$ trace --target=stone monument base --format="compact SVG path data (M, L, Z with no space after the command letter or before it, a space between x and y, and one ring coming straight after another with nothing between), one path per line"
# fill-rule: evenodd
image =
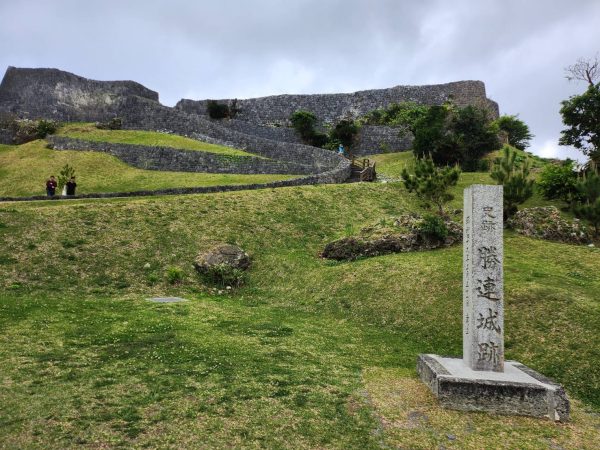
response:
M504 372L475 371L464 365L462 359L445 357L429 354L420 354L417 363L417 370L421 380L428 385L444 407L466 411L483 411L501 414L512 414L546 418L563 422L568 421L570 406L564 388L540 374L515 361L505 361Z

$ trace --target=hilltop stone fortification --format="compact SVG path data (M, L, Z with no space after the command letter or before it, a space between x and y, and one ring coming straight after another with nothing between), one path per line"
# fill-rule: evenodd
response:
M11 113L23 118L38 119L42 118L63 121L105 121L120 116L124 128L169 132L209 142L235 147L278 162L270 163L248 159L253 162L245 173L273 173L282 168L292 169L290 173L313 173L315 182L337 182L345 180L349 175L349 167L330 151L303 145L293 129L288 126L290 115L299 109L313 111L322 124L334 122L342 118L357 118L377 108L384 108L393 103L408 101L431 105L440 104L450 99L459 105L477 105L488 109L493 117L498 115L498 105L487 98L484 84L479 81L467 81L427 86L403 86L344 94L281 95L236 101L237 115L235 119L212 120L206 113L206 101L182 100L173 108L160 104L157 93L133 81L95 81L56 69L25 69L9 67L0 85L0 113ZM363 126L352 149L354 155L361 155L410 149L411 137L400 137L397 129L378 126ZM182 153L177 157L182 161L180 165L191 170L193 165L206 168L212 159L208 157L192 159ZM137 153L156 162L161 151L156 149L144 151L137 149ZM221 171L233 170L233 164L219 165ZM96 151L118 152L113 148ZM234 100L220 100L233 105Z
M279 95L239 100L235 99L223 99L216 102L234 105L238 111L235 119L260 125L288 126L291 114L298 110L312 111L322 123L333 123L345 118L356 119L375 109L388 107L390 104L410 101L427 105L439 105L450 99L460 106L475 105L488 109L493 117L498 117L498 104L487 98L484 82L478 81L459 81L445 84L418 86L397 86L392 88L368 90L350 93L300 95ZM207 100L198 101L183 99L174 108L190 113L207 115Z

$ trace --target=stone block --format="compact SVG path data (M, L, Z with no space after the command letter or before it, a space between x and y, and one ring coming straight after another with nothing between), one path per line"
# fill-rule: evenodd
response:
M482 411L500 414L509 414L530 416L565 422L569 420L570 404L563 387L533 370L515 361L505 361L504 372L473 370L466 366L461 358L451 358L428 354L420 354L417 361L417 371L422 381L428 386L444 407L465 411Z

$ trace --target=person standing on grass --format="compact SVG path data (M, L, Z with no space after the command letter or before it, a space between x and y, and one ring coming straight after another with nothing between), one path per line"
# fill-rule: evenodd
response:
M75 181L75 176L72 176L68 182L66 184L66 195L69 196L74 196L75 194L75 190L77 185Z
M46 182L46 188L47 196L52 197L50 196L54 196L56 192L57 182L53 174Z

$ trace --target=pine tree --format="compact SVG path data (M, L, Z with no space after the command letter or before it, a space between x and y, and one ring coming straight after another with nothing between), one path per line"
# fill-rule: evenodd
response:
M517 153L508 146L504 146L502 157L496 159L492 168L491 176L496 182L504 187L504 219L506 220L518 210L517 206L532 196L533 192L534 179L529 179L530 171L530 163L528 159L519 164L516 159Z
M437 206L439 215L444 215L444 205L454 198L447 190L452 186L456 185L461 172L458 166L452 167L436 167L431 157L428 157L416 159L414 175L410 175L406 168L403 169L401 176L405 186L409 192L415 193L428 203L432 203Z

